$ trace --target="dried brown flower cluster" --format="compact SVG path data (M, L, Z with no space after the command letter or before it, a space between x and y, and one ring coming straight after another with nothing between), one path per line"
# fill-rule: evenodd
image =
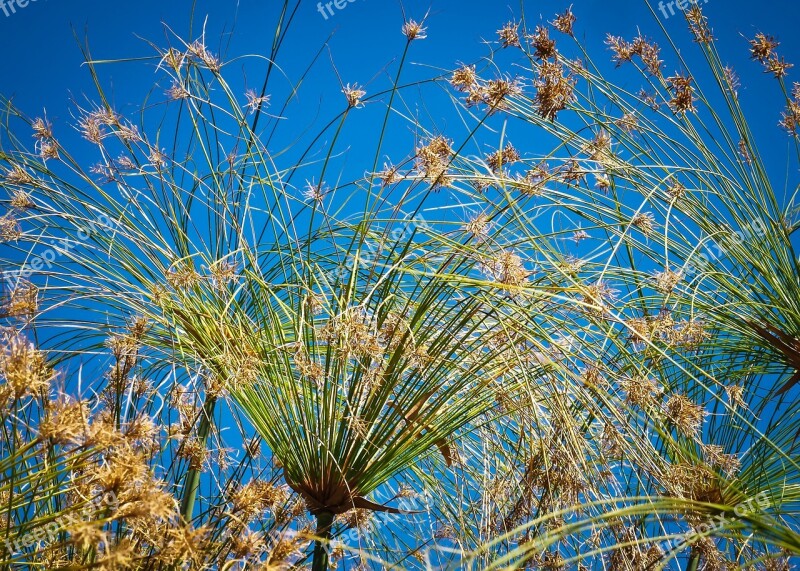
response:
M518 30L519 24L512 22L508 22L497 32L503 48L514 47L520 47L520 38Z
M253 114L265 107L269 104L270 99L270 95L261 95L253 89L247 89L245 95L247 101L244 107L250 110L250 114Z
M62 394L50 398L48 389L54 375L41 353L20 336L4 336L4 346L0 356L0 393L10 398L41 397L43 408L35 433L35 442L47 447L65 471L64 489L18 490L18 498L41 502L40 492L50 494L44 504L51 505L57 497L60 511L55 512L60 531L65 531L66 542L55 541L27 554L32 564L39 563L49 568L80 562L81 553L93 552L93 568L110 571L133 568L134 561L147 558L148 564L173 568L200 568L212 557L207 528L186 526L180 516L177 503L165 484L154 477L149 462L160 449L160 430L150 417L140 411L123 420L110 408L91 404L88 400L72 398ZM141 336L147 326L140 320L132 320L127 335ZM127 344L118 339L111 344L119 349Z
M772 37L759 32L754 39L750 40L750 46L751 58L756 60L763 64L767 73L771 73L777 78L781 78L785 76L789 68L793 67L793 64L786 62L784 58L778 55L774 50L779 46L779 42Z
M168 433L171 438L185 439L191 434L193 430L200 411L196 403L191 392L184 386L176 383L170 390L168 397L169 402L171 406L178 414L178 421L168 427Z
M473 103L480 102L486 104L491 112L498 110L506 110L510 108L510 98L518 96L522 93L522 89L517 81L504 78L500 78L486 81L475 93L471 92L468 97L468 103ZM474 97L478 98L474 101L470 100Z
M321 204L328 191L327 187L324 186L323 182L315 183L312 181L306 181L306 186L302 193L303 199L307 202L314 204Z
M694 90L691 84L693 79L689 76L675 75L667 78L667 82L670 86L673 92L673 96L669 103L670 106L676 114L694 111Z
M747 142L742 138L737 145L738 149L739 155L743 163L747 165L752 165L752 157L748 149Z
M0 217L0 243L5 242L17 242L22 236L22 229L19 222L12 212L10 212Z
M110 389L118 391L128 383L130 375L139 361L140 356L139 352L143 343L143 338L150 328L148 320L140 316L132 319L129 323L126 331L110 335L106 342L106 346L112 351L113 364L107 374ZM113 395L108 396L113 400Z
M485 213L479 213L468 220L464 225L464 230L474 237L479 238L486 236L490 226L490 217Z
M324 369L316 360L312 358L304 347L300 347L294 352L293 357L295 368L301 376L311 380L316 386L321 386L325 375Z
M26 210L34 207L35 205L32 200L30 194L22 190L15 190L11 197L10 204L13 209L20 210Z
M669 269L664 270L653 275L653 279L655 283L655 287L658 292L664 295L670 294L683 278L682 272L673 271Z
M5 173L5 182L10 185L21 186L29 185L33 184L35 179L29 174L27 170L18 164L14 164Z
M618 292L614 289L605 281L599 280L587 285L583 285L580 289L582 296L582 303L589 314L593 316L600 317L606 315L609 310L609 303L615 299Z
M492 171L496 173L501 172L504 166L516 163L520 160L520 154L512 144L508 142L503 149L500 149L486 156L486 163Z
M269 553L265 567L268 569L282 570L291 569L290 558L300 554L307 545L309 541L300 534L285 534L277 539L268 551ZM334 560L337 558L334 552L335 548L331 550L331 559Z
M610 133L605 129L601 128L597 132L592 140L587 143L583 146L583 152L587 154L589 160L598 162L604 165L610 165L613 161L612 139Z
M31 127L33 131L33 137L40 141L45 140L52 139L53 137L52 125L47 119L39 117L32 122Z
M726 558L724 553L719 548L716 543L715 538L711 537L701 537L693 547L693 553L695 553L701 558L704 563L704 569L711 571L723 571L730 568L732 563Z
M800 133L800 83L794 83L792 91L792 96L787 102L787 108L782 114L780 125L788 131L792 135L797 137Z
M402 180L402 176L399 172L399 167L391 165L384 164L384 169L377 175L381 182L382 186L388 186L392 185L401 180Z
M607 422L604 425L600 440L600 444L602 452L608 459L618 459L624 456L625 449L624 444L625 440L622 434L618 428L612 424Z
M386 345L387 351L394 352L404 344L411 336L411 326L406 316L397 311L390 311L381 325L379 331L379 335L382 343Z
M642 35L638 36L631 42L627 41L620 37L609 34L606 39L606 43L614 54L612 59L618 66L623 63L632 61L634 56L639 56L643 64L650 74L656 77L661 77L662 73L662 66L663 62L660 58L660 49L658 45L648 41Z
M384 352L389 353L401 352L410 365L419 367L428 364L431 360L427 347L423 344L415 342L407 316L395 311L390 311L378 330L378 337L384 348ZM374 388L382 384L383 364L379 362L377 366L373 367L366 372L366 381L369 388Z
M557 15L552 24L559 32L572 36L574 35L574 24L577 19L570 6L563 14Z
M401 32L407 37L408 41L412 41L427 38L426 29L419 23L413 20L407 20L401 28Z
M3 407L7 406L8 399L18 400L26 396L34 396L42 392L46 392L54 378L54 371L47 363L44 355L23 337L15 333L3 333L0 337L0 383L0 403Z
M366 91L362 89L357 85L353 85L347 84L342 91L346 98L349 107L354 108L363 107L362 98L366 95Z
M690 30L694 36L694 40L699 43L709 43L714 40L712 32L708 24L708 19L704 15L699 5L695 4L690 7L685 13Z
M736 454L726 454L723 447L719 445L709 444L704 444L702 447L703 458L709 465L722 471L726 476L731 477L737 473L741 465L741 461Z
M498 530L508 529L517 526L531 509L538 509L543 514L575 505L588 489L590 485L581 469L581 461L573 449L564 445L564 439L569 439L566 433L571 433L575 427L575 420L567 420L565 426L558 426L562 423L554 418L555 425L548 435L533 442L524 464L524 470L518 482L513 483L498 481L486 491L501 508L505 507L505 515L495 524ZM550 530L564 524L563 517L554 517L547 523Z
M40 158L44 160L52 159L56 160L59 158L58 145L53 135L52 126L48 120L40 117L35 119L31 125L33 132L33 136L36 140L36 145Z
M668 337L668 341L675 346L691 351L695 351L712 336L707 330L707 324L701 320L692 320L679 322L671 332Z
M534 49L534 57L542 61L558 57L558 52L556 49L556 42L549 37L549 28L546 26L537 26L534 34L528 36L528 39L531 43Z
M670 184L666 191L667 196L671 202L675 202L683 198L686 193L686 188L681 182L674 178L669 181Z
M468 92L477 88L478 84L478 78L475 66L471 65L472 66L463 66L453 72L450 82L453 87L458 90L464 92Z
M639 230L647 237L651 236L655 229L655 219L653 214L649 212L637 212L631 219L630 224Z
M426 145L422 145L417 148L416 157L416 167L431 185L433 189L450 186L452 183L452 179L449 174L449 166L453 157L453 150L451 146L451 142L443 136L435 136Z
M691 351L697 351L702 344L712 337L708 330L705 322L697 319L685 321L675 322L668 311L660 311L657 316L645 317L638 317L625 320L626 329L628 333L628 339L635 344L651 343L658 341L664 343L669 347Z
M365 509L355 509L336 517L338 520L349 529L366 530L370 528L373 524L373 512Z
M170 268L166 275L167 283L176 290L187 290L192 288L199 284L202 280L202 276L198 273L190 261L184 261L177 264Z
M331 318L321 329L319 334L321 339L332 345L339 351L357 358L362 357L372 360L380 358L384 353L384 348L377 333L367 317L360 308L349 308L339 315Z
M119 114L107 107L98 107L91 111L82 111L77 127L85 139L100 146L108 136L112 135L124 143L139 143L143 141L136 125L123 119ZM121 155L117 160L106 159L91 169L94 173L103 175L109 181L115 181L117 171L136 170L138 166L134 159L126 155Z
M231 505L231 513L247 523L251 522L262 516L264 511L269 510L276 511L289 501L290 495L288 488L284 486L277 486L270 482L258 479L254 479L232 491L229 497Z
M38 428L40 439L55 444L66 446L79 446L87 439L89 432L87 421L90 416L88 403L83 400L72 399L65 395L60 395L57 400L50 403L47 416L40 421Z
M209 467L209 463L211 455L205 444L195 435L190 435L181 441L176 454L177 458L186 460L190 470L201 471L207 471Z
M585 266L586 262L585 260L572 256L567 256L562 260L561 260L556 264L556 268L563 273L574 277L578 276L581 269Z
M192 58L197 62L202 64L214 73L219 73L222 67L221 61L213 54L206 47L202 40L197 40L188 46L186 54L187 59Z
M172 101L179 101L188 99L191 95L185 85L181 82L176 80L172 84L170 88L164 94ZM97 137L98 133L94 129L90 128L86 130L87 138L91 137L91 140Z
M613 571L626 571L630 569L648 569L656 567L664 553L658 545L653 545L646 550L642 549L644 545L635 527L628 525L618 524L613 529L617 547L612 551L608 561L608 570Z
M519 255L512 251L506 250L488 259L484 263L485 272L491 280L504 285L513 286L521 286L525 284L532 272L526 269L523 260Z
M695 403L684 395L678 394L674 394L669 397L665 406L666 415L670 422L685 436L691 438L697 438L700 434L704 413L703 407Z
M607 194L609 189L611 188L611 180L607 174L601 173L595 173L595 182L594 186L599 190Z
M162 52L162 59L159 66L165 65L173 71L176 72L180 71L186 59L186 53L172 47Z
M544 163L540 164L529 170L523 175L517 175L516 178L517 187L522 194L528 196L539 196L543 194L545 190L544 184L550 178L551 174L548 169L548 165Z
M558 62L545 61L538 67L538 75L534 82L536 93L535 101L538 114L543 118L550 121L554 121L559 111L564 110L574 99L574 89L576 82L575 78L569 73L565 72L564 66Z
M735 408L738 407L746 407L746 402L744 398L744 392L745 388L741 385L725 385L724 388L727 395L729 403Z
M648 410L655 406L663 393L663 388L659 385L657 381L648 376L642 375L637 375L624 378L620 385L622 389L626 394L626 401L644 410Z
M606 39L606 43L614 54L613 59L618 66L623 63L632 61L634 55L633 44L625 40L621 37L608 34Z
M235 262L228 259L222 259L214 262L209 268L210 278L214 287L217 289L223 289L238 279L238 264Z
M628 334L628 338L632 343L637 344L651 342L656 337L659 326L653 318L636 317L624 321Z
M468 106L483 104L488 105L490 113L495 111L509 109L509 98L520 95L522 91L517 81L505 78L499 78L482 82L478 76L474 65L471 66L463 66L453 72L450 82L455 89L467 93L466 102Z
M696 501L714 503L723 503L720 487L721 482L718 475L708 467L702 464L695 465L684 462L679 462L668 467L663 477L665 486L669 491L677 497L682 497Z
M660 104L658 100L657 94L651 93L644 89L641 89L638 94L638 98L649 107L656 112L660 108Z
M638 130L639 126L639 122L636 114L630 112L626 112L622 117L615 121L615 125L616 125L624 132L629 134L634 132Z

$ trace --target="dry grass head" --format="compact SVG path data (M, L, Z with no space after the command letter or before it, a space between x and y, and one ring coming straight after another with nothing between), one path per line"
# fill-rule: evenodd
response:
M34 396L47 391L55 377L55 371L48 365L44 354L22 336L14 332L0 334L0 337L0 382L0 396L4 402L8 399L19 399L25 396Z

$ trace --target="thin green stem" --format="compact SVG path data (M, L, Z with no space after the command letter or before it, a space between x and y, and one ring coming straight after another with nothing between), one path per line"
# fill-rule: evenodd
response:
M312 571L327 571L329 567L328 565L329 559L329 545L334 517L332 513L326 512L321 512L317 514L317 525L316 534L317 538L315 541L312 567Z

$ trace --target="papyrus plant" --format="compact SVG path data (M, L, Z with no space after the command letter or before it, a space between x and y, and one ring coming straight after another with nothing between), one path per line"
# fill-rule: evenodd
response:
M482 156L462 157L447 184L465 195L477 214L468 223L483 230L473 245L478 252L495 242L540 265L539 283L549 283L542 293L564 317L564 331L573 341L556 378L569 388L562 398L577 422L564 424L554 398L529 444L518 431L509 445L498 438L504 476L497 479L476 463L473 482L510 487L499 494L483 492L480 508L463 506L453 516L475 518L472 529L454 533L462 541L486 536L485 521L509 524L505 514L521 496L550 515L535 511L528 524L502 535L485 556L479 544L474 552L479 562L491 562L498 551L511 550L495 563L512 568L527 560L551 569L572 562L598 566L602 557L614 568L664 566L682 560L690 567L743 566L797 552L796 401L768 399L790 390L795 380L797 259L793 245L794 187L778 188L764 166L736 95L735 73L721 64L709 22L697 6L687 12L687 22L705 71L699 75L685 51L662 50L651 37L606 38L612 60L633 69L619 81L600 59L605 50L577 42L576 17L570 9L547 23L532 24L524 16L499 30L495 50L486 60L457 68L448 79L466 115L490 128L474 137L494 149ZM706 525L702 510L685 502L712 503L723 515L763 491L771 502L759 517L711 527L708 535L666 550L662 538ZM751 54L782 82L788 68L771 38L759 35L750 44ZM601 501L647 497L640 506L614 513ZM796 134L796 94L789 95L782 123ZM711 240L724 245L724 255L699 256ZM504 68L496 51L518 53L515 67ZM522 145L546 134L553 145L542 149ZM605 481L583 481L580 468L587 465ZM622 86L633 78L642 83L641 93ZM516 416L523 427L526 413L521 404ZM486 110L501 119L486 123ZM543 417L533 406L526 416ZM567 503L553 505L554 494Z

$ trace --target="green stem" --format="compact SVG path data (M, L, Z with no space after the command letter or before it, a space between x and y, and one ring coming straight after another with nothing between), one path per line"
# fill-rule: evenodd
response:
M700 556L699 552L695 551L691 555L687 567L687 571L696 571L700 560Z
M329 555L329 545L334 517L332 513L326 512L321 512L316 514L317 520L316 538L315 542L312 567L312 571L328 571Z
M199 484L201 469L191 468L187 472L185 478L185 485L182 498L181 507L181 513L185 522L189 522L192 518L193 514L193 509ZM215 398L209 398L204 405L202 415L198 429L198 439L203 446L205 446L210 432L216 400Z

